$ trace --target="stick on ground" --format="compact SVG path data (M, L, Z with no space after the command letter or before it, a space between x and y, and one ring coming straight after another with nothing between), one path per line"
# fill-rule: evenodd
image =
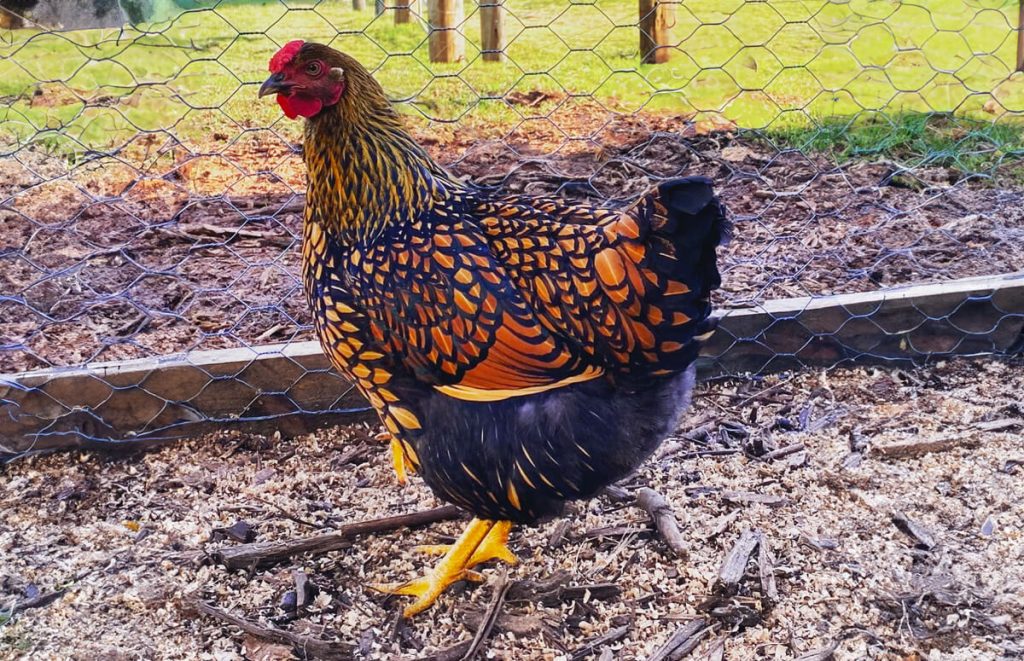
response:
M891 515L891 520L896 527L915 542L915 546L924 550L931 550L937 546L937 542L933 534L927 529L920 524L910 518L904 513L900 511L893 511Z
M15 600L12 604L8 605L0 606L0 613L13 616L15 613L34 608L38 608L46 606L60 598L65 594L66 589L61 589L54 591L40 594L32 598L20 600Z
M230 569L248 569L274 564L305 553L320 554L346 547L353 539L360 536L390 532L401 528L414 527L458 518L462 511L456 506L445 506L419 512L358 522L341 526L335 532L290 540L252 543L219 549L213 553L213 557Z
M646 661L676 661L683 658L695 649L703 637L711 628L705 618L696 618L681 627L657 650L649 657Z
M548 577L540 580L520 580L511 584L506 599L511 602L522 601L535 602L550 606L566 602L588 598L602 601L614 599L621 595L622 589L619 585L611 582L587 584L577 584L569 585L568 581L573 577L567 571L559 570Z
M627 624L622 626L615 628L604 634L588 641L582 646L573 652L570 657L570 661L581 661L591 655L599 649L605 646L613 643L625 637L628 633L631 625Z
M765 454L760 457L761 460L768 461L779 459L805 450L805 445L802 443L795 443L772 451Z
M501 574L494 586L495 590L494 596L485 613L468 650L462 658L462 661L472 661L481 651L490 635L491 631L501 612L510 585L505 572Z
M926 454L975 447L980 443L980 439L973 436L954 435L950 436L926 439L916 439L895 442L889 444L872 446L872 452L887 458L909 458L916 457Z
M760 532L749 530L743 532L738 540L726 556L719 571L719 585L726 590L734 589L743 578L749 558L757 546L760 539Z
M758 561L762 594L762 608L766 610L779 601L779 597L774 569L774 557L771 551L767 536L763 534L759 536L758 549Z
M238 628L247 633L256 637L282 644L290 645L300 652L303 658L332 659L343 659L351 658L353 646L342 642L325 640L280 629L269 628L244 618L231 614L208 603L200 600L196 604L199 611Z
M469 649L471 645L471 640L464 640L450 647L438 651L427 656L420 657L415 661L460 661Z
M656 491L645 486L636 492L636 498L638 505L646 511L654 522L660 535L677 556L684 559L688 556L688 546L680 531L678 523L671 507L664 497Z

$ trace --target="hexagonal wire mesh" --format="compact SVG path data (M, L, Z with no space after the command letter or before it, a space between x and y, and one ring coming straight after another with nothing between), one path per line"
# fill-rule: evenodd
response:
M315 345L298 276L298 249L304 188L299 125L255 97L270 55L294 37L328 43L361 59L396 100L416 137L457 174L506 189L604 203L624 201L657 181L682 174L711 175L736 222L736 237L725 252L720 307L730 311L708 352L709 369L718 375L836 364L849 359L893 359L1006 350L1019 343L1024 308L1020 282L1008 274L1024 269L1022 87L1017 65L1018 7L1010 0L821 0L658 2L535 0L376 2L140 0L112 7L50 0L21 15L25 2L0 16L0 367L4 418L0 423L0 449L19 451L80 441L174 435L238 419L282 424L305 413L362 407L343 380L331 373Z

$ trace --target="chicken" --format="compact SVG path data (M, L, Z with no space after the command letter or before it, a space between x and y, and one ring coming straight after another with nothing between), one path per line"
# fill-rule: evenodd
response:
M676 426L689 401L700 345L714 331L709 296L720 284L715 251L727 234L727 220L708 180L694 177L664 182L625 208L598 208L547 198L500 194L459 181L429 156L406 131L379 84L354 58L322 45L293 40L275 54L259 96L274 94L288 118L305 117L304 149L308 186L303 235L303 280L319 340L335 366L353 380L379 414L398 451L440 499L462 506L476 517L453 546L429 549L445 556L424 578L377 589L417 597L404 611L408 618L430 606L451 582L481 578L471 567L489 560L516 561L506 543L512 523L530 524L558 515L567 500L590 498L605 486L630 474Z

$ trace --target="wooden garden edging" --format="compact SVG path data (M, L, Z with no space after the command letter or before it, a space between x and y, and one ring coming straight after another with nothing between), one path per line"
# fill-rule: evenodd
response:
M287 436L367 414L366 404L344 378L331 370L316 341L194 353L187 355L42 370L0 377L0 459L28 452L73 447L109 447L114 443L131 445L198 434L239 425L266 432L280 430ZM1024 336L1024 272L888 289L864 293L776 300L723 312L719 328L708 344L699 365L705 377L748 372L762 373L813 366L827 367L852 362L912 361L929 358L1003 353L1020 349Z

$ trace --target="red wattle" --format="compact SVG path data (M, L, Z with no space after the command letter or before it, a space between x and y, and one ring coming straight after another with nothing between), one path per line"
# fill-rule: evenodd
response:
M290 119L294 119L299 116L307 118L313 117L322 109L323 105L320 100L312 97L295 95L289 96L278 94L277 101L287 117Z

